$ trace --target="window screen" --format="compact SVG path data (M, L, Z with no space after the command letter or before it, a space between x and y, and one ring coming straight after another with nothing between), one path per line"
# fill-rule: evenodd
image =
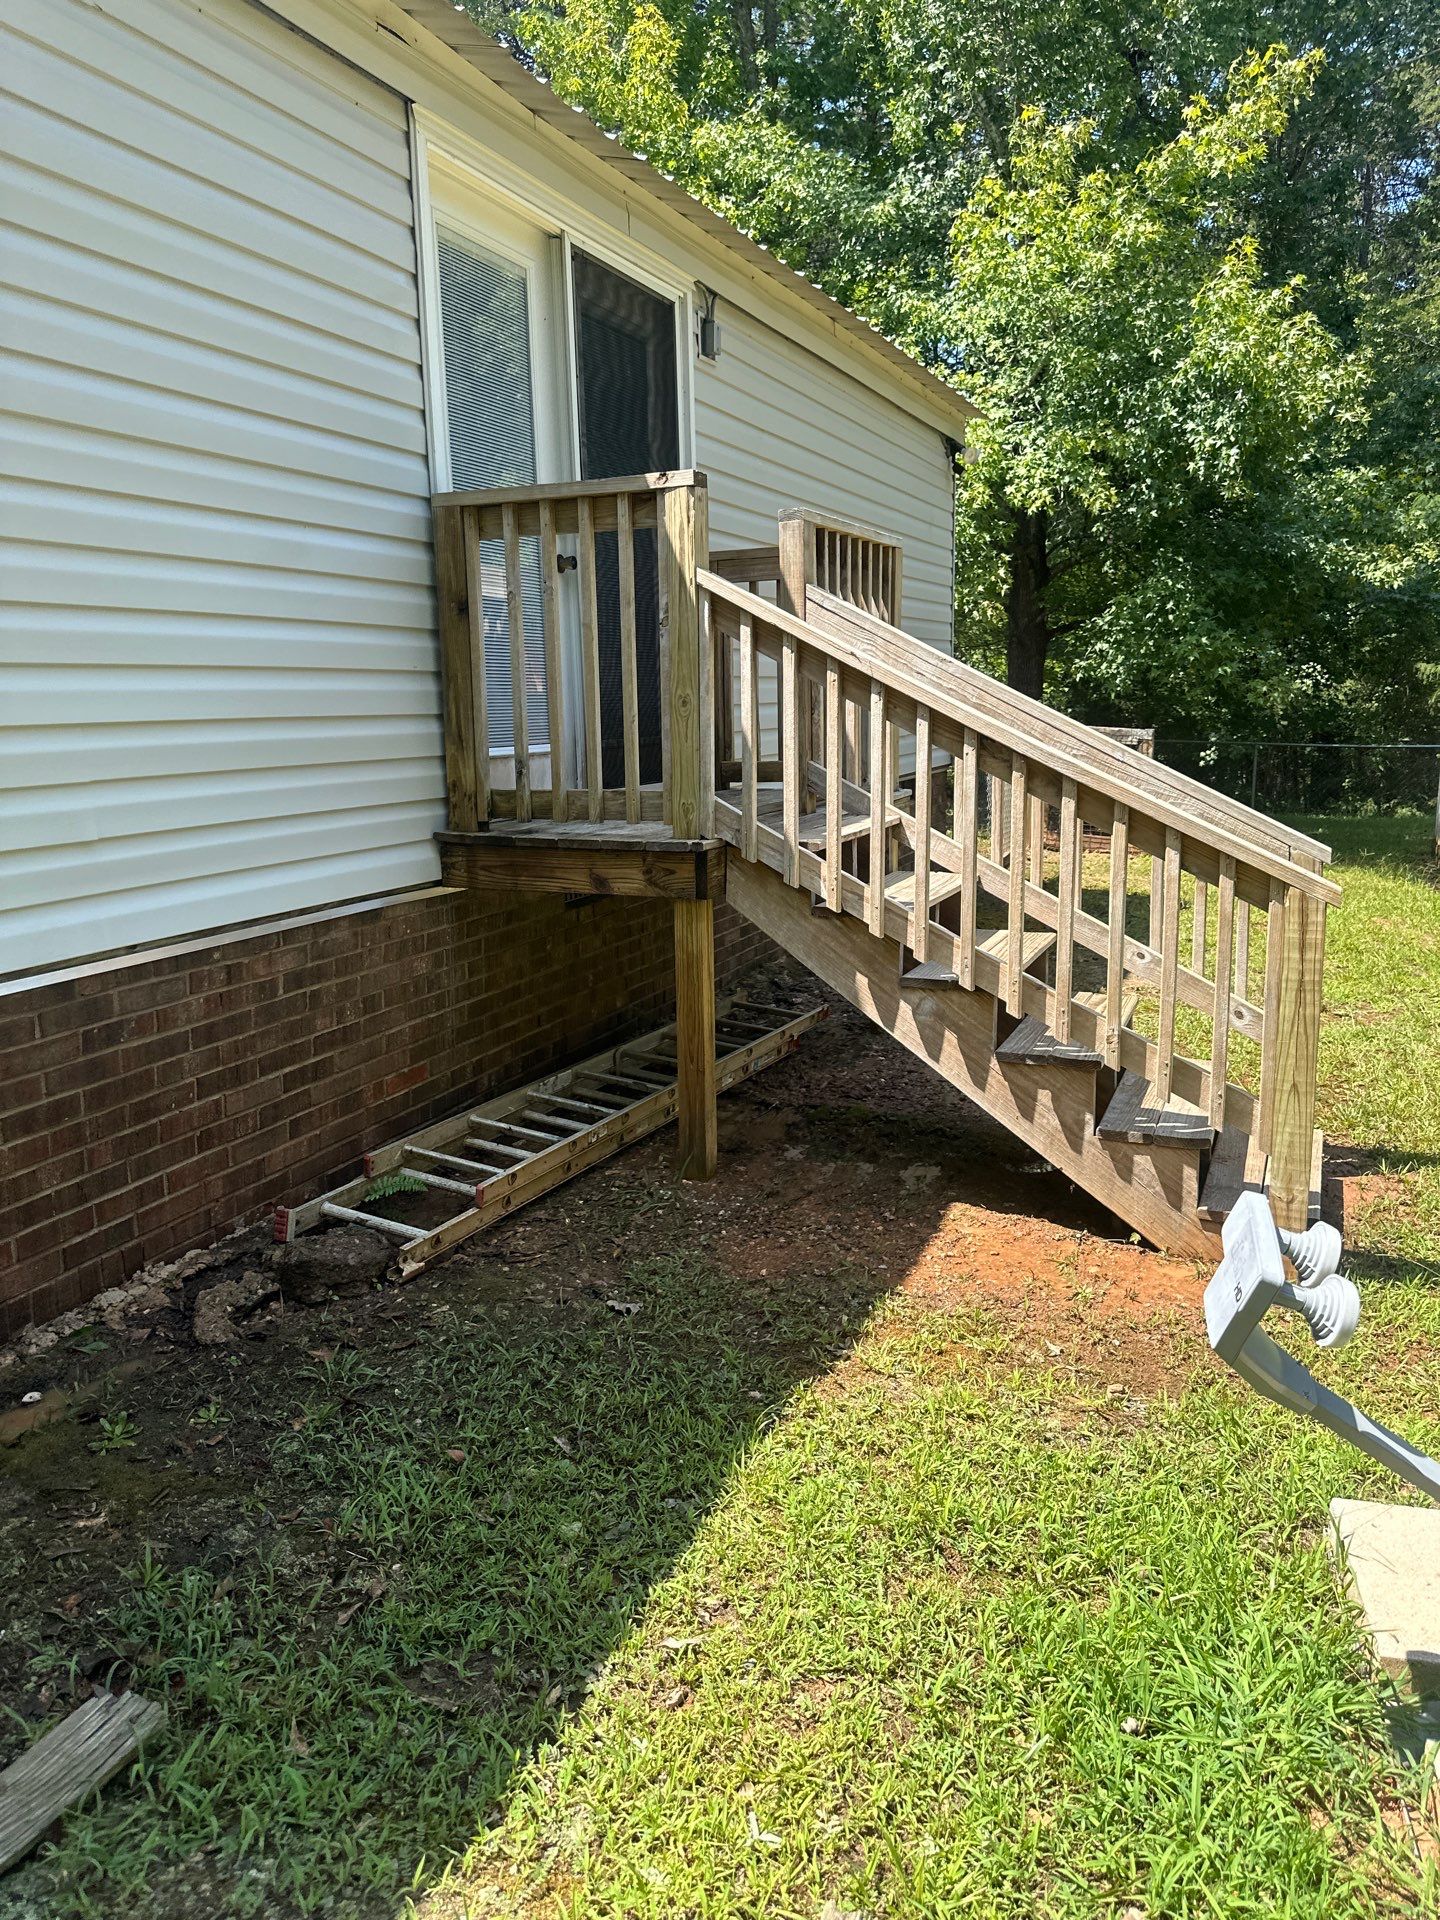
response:
M456 489L527 485L536 481L534 417L527 280L521 269L488 255L456 233L437 226L437 245L452 487ZM487 539L480 548L489 750L503 755L513 750L512 692L502 543ZM527 537L521 540L521 578L527 726L530 750L546 750L548 730L538 539Z

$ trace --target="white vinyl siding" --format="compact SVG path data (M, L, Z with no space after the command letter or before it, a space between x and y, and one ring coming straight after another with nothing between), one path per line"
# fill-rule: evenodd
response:
M953 633L953 466L942 436L897 405L727 306L721 313L722 351L717 361L697 361L696 406L697 464L708 474L711 551L775 544L778 512L785 506L808 506L872 526L899 539L903 549L901 623L908 633L949 652ZM767 756L779 753L779 670L763 659L759 666L760 745ZM914 754L907 736L900 763L908 772Z
M0 974L434 880L444 786L407 124L404 101L243 0L127 0L122 17L81 0L5 0L0 45L5 100L0 144L0 426L6 482L0 525Z

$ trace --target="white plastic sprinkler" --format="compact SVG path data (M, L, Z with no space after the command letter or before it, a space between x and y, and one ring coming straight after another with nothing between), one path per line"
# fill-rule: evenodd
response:
M1424 1455L1399 1436L1369 1420L1357 1407L1316 1380L1309 1371L1261 1330L1260 1322L1271 1306L1281 1306L1303 1316L1319 1346L1337 1348L1348 1341L1360 1321L1360 1299L1354 1283L1337 1272L1343 1247L1335 1228L1319 1222L1300 1235L1277 1229L1263 1195L1244 1193L1221 1229L1225 1257L1205 1290L1204 1303L1208 1336L1213 1350L1259 1392L1283 1406L1315 1420L1431 1497L1440 1501L1440 1462ZM1282 1260L1288 1254L1302 1284L1287 1282Z

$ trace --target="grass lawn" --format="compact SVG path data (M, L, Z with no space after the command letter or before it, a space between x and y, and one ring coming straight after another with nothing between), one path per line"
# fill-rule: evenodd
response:
M710 1189L672 1187L663 1141L559 1193L405 1292L299 1313L236 1355L143 1349L102 1384L103 1426L58 1421L0 1457L0 1580L23 1597L7 1634L11 1707L116 1658L171 1706L165 1735L43 1855L0 1885L0 1915L474 1916L949 1917L1365 1916L1440 1912L1440 1800L1431 1777L1397 1762L1324 1553L1325 1504L1335 1494L1399 1497L1395 1481L1242 1388L1207 1356L1195 1270L1126 1244L1092 1207L857 1020L835 1019L785 1065L726 1102L721 1179ZM1333 842L1346 904L1331 918L1320 1111L1366 1312L1355 1343L1315 1367L1373 1413L1440 1453L1440 899L1427 865L1427 820L1304 823Z

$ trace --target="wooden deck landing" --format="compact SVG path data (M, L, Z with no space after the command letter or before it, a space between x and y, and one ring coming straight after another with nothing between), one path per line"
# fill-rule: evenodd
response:
M725 849L719 838L689 839L673 837L661 823L649 821L543 821L497 822L479 832L438 832L443 884L456 887L504 888L519 891L665 899L676 901L721 899L724 893Z

